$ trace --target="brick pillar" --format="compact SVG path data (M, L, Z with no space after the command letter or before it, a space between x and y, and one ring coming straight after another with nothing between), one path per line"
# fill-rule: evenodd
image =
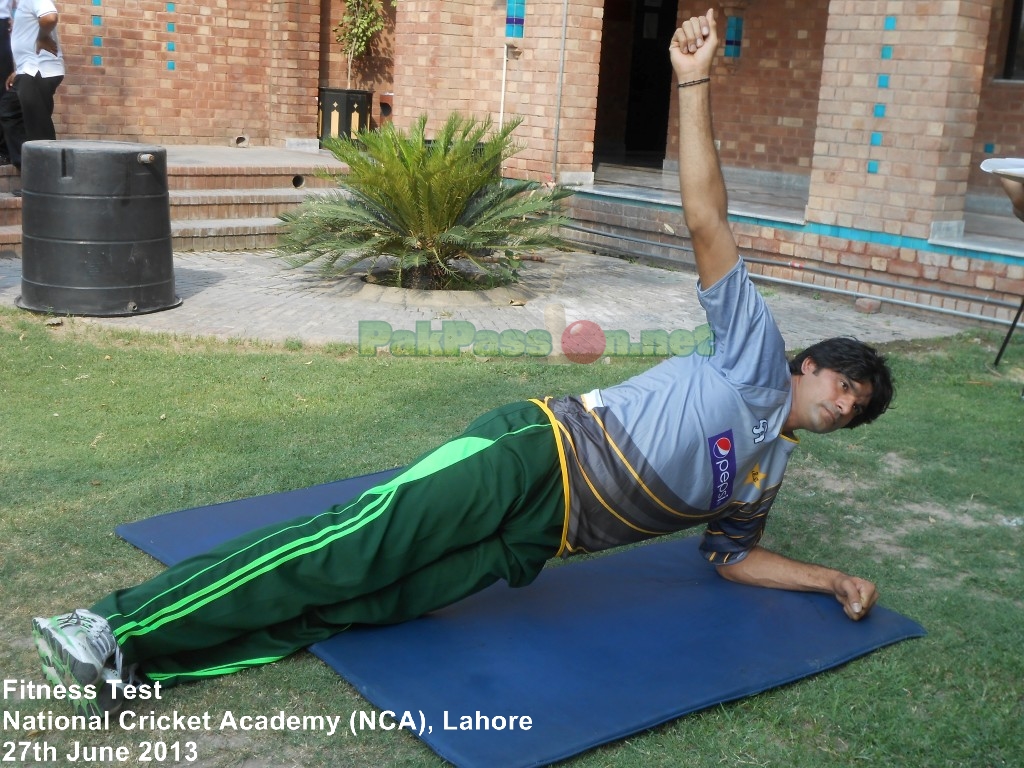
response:
M563 0L527 0L523 39L505 40L506 3L502 0L484 5L476 0L400 0L396 14L394 72L394 124L405 129L422 114L428 115L428 131L454 111L481 119L490 117L495 125L516 115L524 119L513 137L524 148L504 166L507 175L525 178L551 178L556 167L561 180L592 176L593 135L595 127L603 0L569 0L564 66L562 62ZM506 62L506 42L513 46Z
M267 74L268 94L269 133L271 144L279 145L293 139L316 140L317 91L319 80L320 8L318 3L290 0L271 3L272 20L270 37L267 43L270 47L270 70Z
M830 5L807 214L808 222L880 232L895 236L926 239L933 234L955 235L963 231L963 215L986 49L990 2L986 0L929 0L915 3L833 0Z

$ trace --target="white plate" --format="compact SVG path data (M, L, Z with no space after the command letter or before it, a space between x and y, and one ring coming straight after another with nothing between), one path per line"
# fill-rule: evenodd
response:
M1001 176L1021 181L1024 181L1024 158L988 158L980 164L981 170Z

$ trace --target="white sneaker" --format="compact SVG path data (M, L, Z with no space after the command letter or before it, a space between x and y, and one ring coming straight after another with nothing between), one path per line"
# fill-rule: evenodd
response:
M79 609L70 613L50 618L37 618L33 620L33 633L45 677L51 684L67 686L94 686L97 694L94 698L83 697L70 700L77 714L91 716L98 715L105 711L117 711L107 683L108 679L120 679L122 663L121 652L108 623L104 618L88 610Z

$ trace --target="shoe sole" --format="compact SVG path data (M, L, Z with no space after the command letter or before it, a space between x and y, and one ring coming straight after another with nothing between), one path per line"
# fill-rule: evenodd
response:
M95 685L101 682L101 677L85 682L74 670L82 665L68 653L58 633L54 632L52 628L33 620L33 636L45 678L52 684L68 687L75 686L82 688L86 685ZM99 700L104 692L97 687L95 698L85 698L84 691L81 698L69 700L75 714L90 717L101 716L104 710Z

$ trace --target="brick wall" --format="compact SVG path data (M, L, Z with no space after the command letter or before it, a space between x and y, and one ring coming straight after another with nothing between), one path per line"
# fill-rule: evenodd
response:
M724 165L786 173L809 174L813 152L825 34L828 18L829 0L759 0L745 4L746 8L716 9L720 32L724 34L727 14L739 12L744 22L743 43L740 56L732 60L718 55L713 74L713 92L716 134L721 143L720 154ZM676 158L678 141L673 97L667 156ZM680 19L687 18L695 12L686 3L681 7Z
M932 308L1008 321L1024 294L1024 265L976 258L954 249L889 245L854 231L829 233L817 227L787 225L734 217L731 226L739 247L752 274L761 274L814 290L838 291L850 301L859 296L877 298L903 312L910 306ZM564 233L574 241L600 252L631 256L652 264L693 268L692 246L679 207L605 198L583 194L569 199L569 213L575 224ZM843 328L822 328L822 335L843 334Z
M182 143L230 143L242 135L257 145L281 145L289 139L315 139L318 86L347 87L347 62L331 32L340 15L344 0L269 2L219 0L199 6L153 0L103 0L99 2L57 2L68 74L58 93L55 120L59 136ZM393 90L391 72L394 56L394 4L384 0L391 21L370 54L355 63L351 86L374 91L373 126L380 123L380 95Z
M1024 267L1018 258L984 254L928 241L940 231L953 232L963 217L978 128L1004 136L1019 133L1021 101L1014 99L987 113L985 108L1018 84L990 84L985 75L1003 17L992 20L992 0L901 3L866 3L847 0L808 4L806 16L785 0L732 1L745 21L740 61L716 60L712 88L715 125L725 167L809 175L810 189L804 223L776 224L734 216L733 228L742 252L752 259L752 270L797 283L969 313L1008 319L1024 291ZM646 258L691 264L688 239L677 212L638 205L613 206L582 198L573 202L573 215L590 230L633 230L630 246ZM793 84L786 105L777 86L791 69ZM674 101L667 157L677 155ZM604 246L614 250L623 246L605 238ZM591 242L599 247L603 238L589 234Z
M602 12L600 0L572 0L569 4L569 19L565 48L565 65L562 69L562 3L556 0L527 0L525 38L511 41L516 46L505 63L505 3L481 5L471 0L402 0L397 11L394 79L396 124L405 127L424 113L439 123L453 110L480 118L491 116L496 123L512 115L524 118L514 137L525 147L504 167L507 175L548 180L557 168L558 173L591 173Z
M884 30L864 30L860 47L852 46L847 53L830 53L831 67L826 92L819 94L830 3L826 0L798 3L794 0L758 0L737 11L744 19L742 56L730 63L720 56L716 62L713 87L716 128L723 165L802 175L810 174L820 95L829 96L836 87L857 89L844 92L873 109L870 76L880 74L877 54ZM975 5L969 25L988 25L988 35L984 42L984 71L970 157L966 164L970 192L1003 196L994 179L977 167L988 156L1024 156L1024 81L1005 81L1001 77L1012 0L992 0ZM947 6L924 3L891 5L900 20L914 16L939 19L951 13ZM867 114L854 121L827 115L821 119L829 137L838 135L843 143L849 130L867 131ZM671 161L677 156L675 110L673 106L666 157ZM863 139L856 137L854 158L868 159ZM882 18L889 6L876 4L870 6L856 5L854 10L877 9ZM898 26L890 41L900 45L903 31ZM680 8L680 18L688 17L695 10L685 5ZM850 3L837 4L835 13L846 13ZM922 52L904 49L904 60ZM926 79L920 77L915 87L929 87ZM728 12L716 4L720 20ZM914 72L902 72L904 84ZM943 59L938 50L930 58ZM954 13L964 12L957 2ZM790 23L778 24L784 17Z
M865 13L865 3L833 2L830 15L807 218L816 222L869 229L907 237L928 238L937 223L962 220L983 69L988 13L986 2L919 2L900 15L886 13L887 4L877 4L877 11Z
M180 143L226 143L245 135L255 144L280 144L289 138L310 138L316 136L316 97L320 25L319 7L308 2L260 2L249 0L192 5L144 0L103 0L99 4L58 1L60 32L68 73L56 97L55 122L59 136Z
M330 31L344 5L342 0L267 3L250 0L193 5L146 0L60 2L62 36L69 73L58 94L56 120L61 136L191 143L224 143L245 135L255 144L279 144L291 138L316 137L316 87L346 85L345 62ZM725 165L808 175L812 160L823 61L832 59L829 79L848 96L864 89L865 49L852 48L849 60L824 51L830 4L827 0L757 0L741 8L745 30L741 57L730 64L720 57L715 71L716 124ZM497 116L501 106L504 6L501 2L484 6L470 0L402 1L403 26L399 43L392 23L373 53L358 64L353 86L374 91L373 124L379 124L381 93L396 91L390 68L397 62L396 112L407 125L426 109L437 115L456 108ZM529 0L521 56L508 60L504 110L526 118L517 135L530 146L509 165L512 172L547 178L556 162L553 147L561 49L561 0ZM574 0L570 5L557 160L560 171L587 173L590 169L604 2L597 0ZM984 24L984 11L991 14L977 127L970 141L969 180L972 188L999 194L990 177L976 170L988 147L1000 155L1023 155L1024 82L999 81L1009 0L986 0L976 4L975 23ZM944 4L916 3L899 18L964 19L963 3L953 15ZM947 49L929 51L930 37L912 52L940 66ZM674 122L668 129L668 158L676 156ZM839 2L832 11L841 15L851 4ZM621 108L623 99L610 98L608 108ZM826 130L835 119L826 113L822 121ZM869 30L863 45L877 46ZM684 5L680 17L695 12Z

